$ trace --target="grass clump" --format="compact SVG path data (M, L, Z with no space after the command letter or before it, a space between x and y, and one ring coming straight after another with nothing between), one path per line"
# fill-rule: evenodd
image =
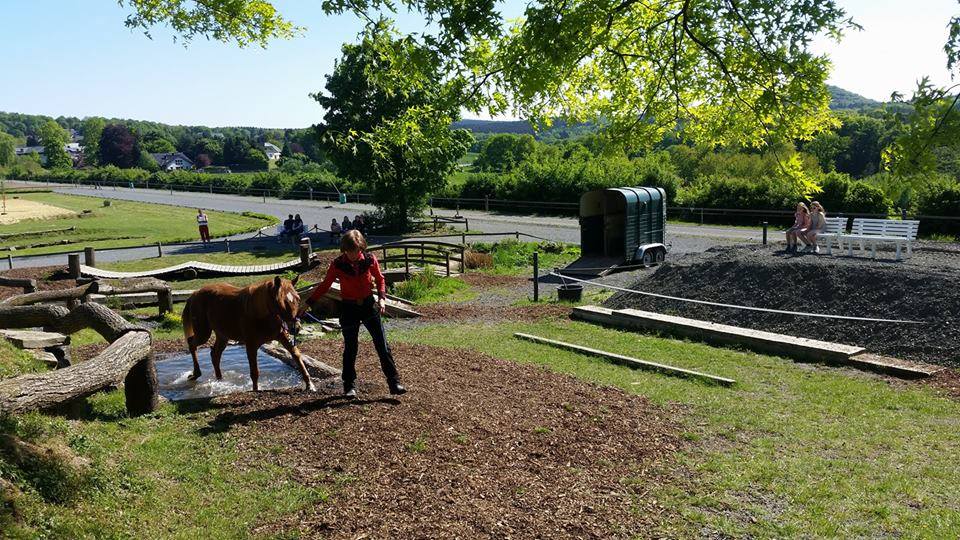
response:
M580 248L577 246L552 242L522 242L514 240L505 240L494 244L484 243L472 244L472 251L481 254L487 254L492 260L492 267L487 267L489 272L502 275L526 275L533 266L533 252L539 252L539 264L541 269L547 269L564 266L577 259L580 255Z
M454 296L463 297L470 287L459 279L451 277L441 277L430 271L426 271L413 275L407 280L393 286L393 293L398 296L411 301L423 303L437 302L443 300L451 300Z
M46 371L45 364L30 354L18 349L5 339L0 338L0 380L16 376L27 373L34 373Z

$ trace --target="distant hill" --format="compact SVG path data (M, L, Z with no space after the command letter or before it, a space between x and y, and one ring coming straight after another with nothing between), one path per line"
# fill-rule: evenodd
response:
M830 109L835 110L850 110L873 109L881 107L884 103L870 99L850 91L831 85L827 85L828 90L830 91L832 96L830 104Z

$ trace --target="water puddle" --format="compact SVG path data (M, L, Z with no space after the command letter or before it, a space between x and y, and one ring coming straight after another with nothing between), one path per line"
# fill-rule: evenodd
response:
M221 362L222 380L216 379L210 357L210 352L208 348L199 349L198 354L202 376L197 380L193 381L188 378L194 370L190 353L170 355L156 360L156 368L161 395L172 401L214 397L242 391L252 391L252 385L245 348L241 346L228 346L224 351ZM258 355L259 377L259 386L260 390L296 387L302 385L302 378L296 370L259 350Z

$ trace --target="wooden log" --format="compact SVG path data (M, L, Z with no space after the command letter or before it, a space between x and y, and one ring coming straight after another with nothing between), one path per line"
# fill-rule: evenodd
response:
M117 384L125 379L133 367L139 364L150 355L151 337L147 330L128 332L112 343L99 355L92 359L60 370L39 374L28 374L0 381L0 411L10 414L22 413L27 411L48 409L63 403L90 395L106 387Z
M131 368L124 379L124 390L126 407L128 412L132 417L150 413L156 410L159 404L159 385L152 353L148 353L145 358Z
M94 282L88 285L61 290L40 291L11 297L4 300L0 304L11 306L23 306L35 304L43 302L57 302L75 300L79 300L89 294L93 294L99 292L99 282Z
M522 333L514 333L515 338L573 351L584 355L602 357L635 368L655 371L672 376L697 379L705 382L727 386L733 386L735 380L686 369L638 359L605 351Z
M57 331L66 334L70 334L85 328L92 328L108 341L112 342L128 332L135 330L143 330L143 328L132 324L107 307L96 303L85 303L72 310L65 316L56 321L52 327Z
M84 265L91 267L96 267L95 248L91 247L84 247Z
M57 320L68 315L70 311L63 306L51 305L16 306L8 306L0 305L0 328L18 328L51 327L55 324Z
M311 377L324 378L341 376L341 370L301 353L301 358ZM262 346L261 349L267 354L281 361L295 369L299 369L289 352L286 349L275 342L271 342Z
M0 276L0 286L18 288L22 288L24 293L31 293L37 291L37 281L34 279L27 279L13 278L2 276Z

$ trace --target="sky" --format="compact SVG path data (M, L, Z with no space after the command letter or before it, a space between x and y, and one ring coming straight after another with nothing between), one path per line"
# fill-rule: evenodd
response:
M294 40L272 42L266 50L256 47L243 48L198 38L186 48L162 28L153 31L153 40L123 25L128 10L113 0L4 0L0 39L0 111L61 116L127 118L178 124L217 126L304 127L320 121L323 110L308 94L321 90L344 42L354 42L363 25L354 16L324 16L318 0L280 0L274 3L286 17L307 30ZM830 55L834 65L830 83L879 101L887 100L894 90L909 95L921 75L929 75L936 84L950 83L942 49L947 37L947 21L960 10L957 0L838 0L863 30L850 32L839 44L824 38L815 40L813 50ZM525 1L506 0L500 3L501 14L514 18L522 13ZM414 31L423 28L419 17L402 14L398 20L401 30Z

